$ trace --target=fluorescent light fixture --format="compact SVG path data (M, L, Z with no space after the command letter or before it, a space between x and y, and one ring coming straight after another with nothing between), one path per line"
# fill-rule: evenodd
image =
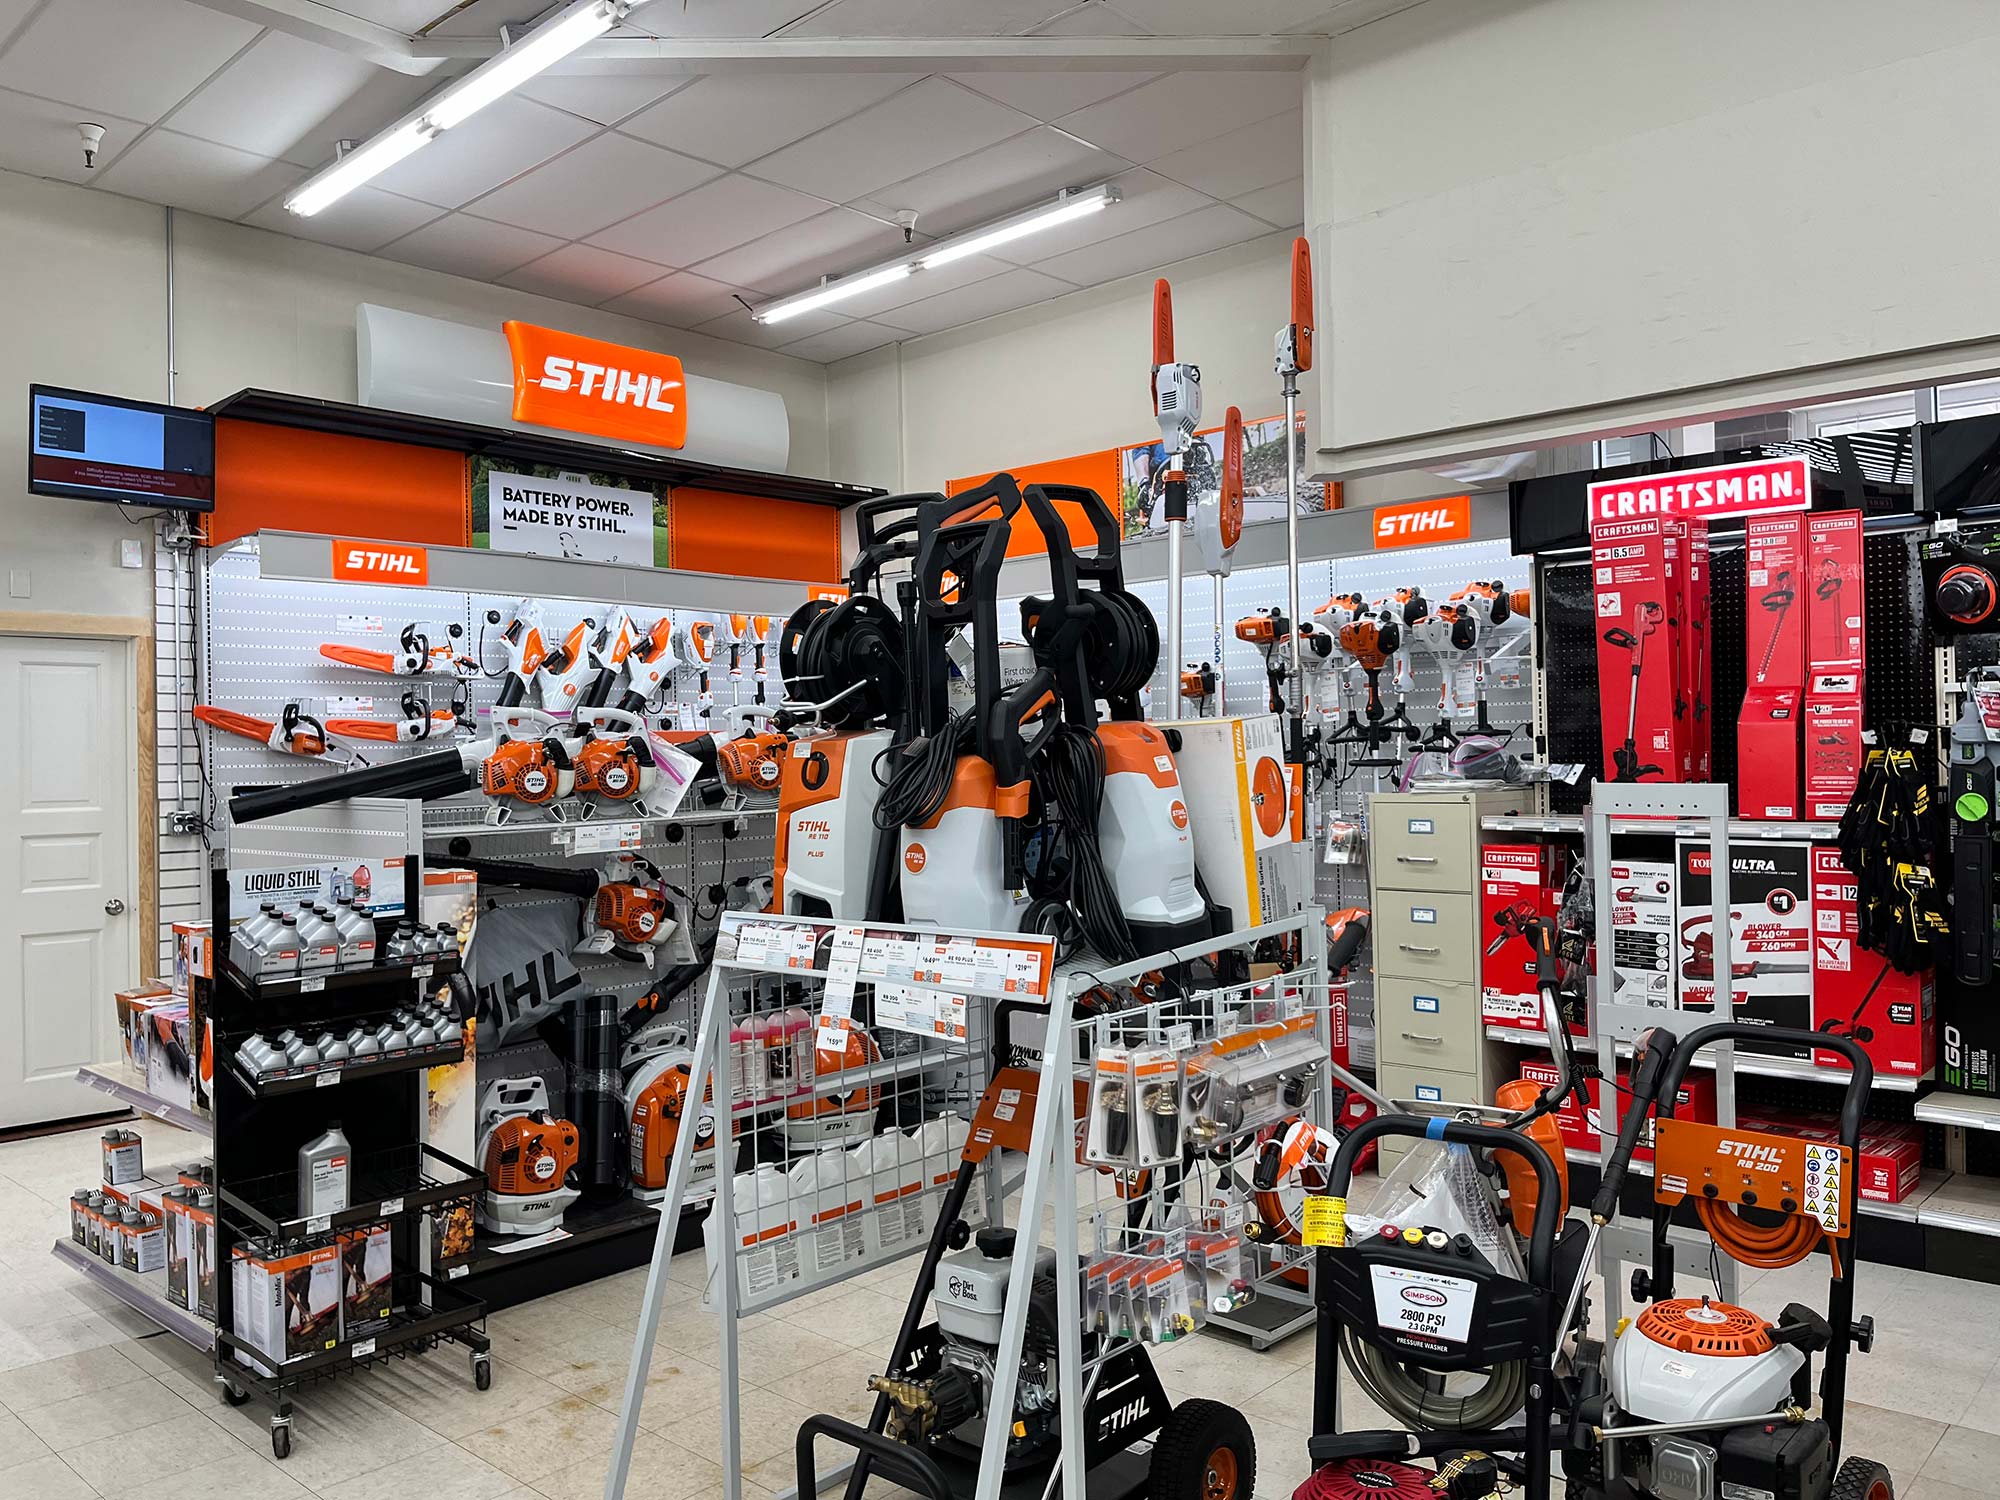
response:
M1120 201L1122 194L1108 182L1091 188L1059 193L1054 203L1020 213L941 241L913 259L904 259L855 273L753 311L753 318L766 325L777 323L893 283L917 272L941 267L1047 229L1091 215Z
M1045 230L1099 212L1119 200L1118 189L1107 185L1081 192L1062 194L1054 205L1034 211L983 229L972 231L942 242L919 258L922 269L935 269Z
M433 135L421 119L404 122L340 157L336 162L313 177L285 202L287 210L302 217L310 217L427 144Z
M754 314L756 320L765 324L774 324L893 283L911 275L916 268L913 262L904 261L826 283L810 291L765 307Z
M646 0L577 0L572 4L427 100L419 109L313 176L285 201L287 210L310 217L413 153L442 131L455 127L619 24L631 9Z

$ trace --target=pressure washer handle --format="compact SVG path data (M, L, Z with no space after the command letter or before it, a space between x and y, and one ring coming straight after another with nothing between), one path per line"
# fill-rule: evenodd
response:
M1797 1028L1757 1026L1743 1023L1719 1022L1697 1029L1681 1038L1658 1086L1658 1113L1663 1117L1672 1115L1680 1084L1695 1054L1707 1047L1732 1040L1789 1043L1801 1049L1812 1047L1840 1052L1852 1068L1840 1114L1841 1144L1858 1151L1861 1120L1873 1081L1873 1064L1865 1051L1854 1038Z
M1601 1222L1609 1222L1616 1214L1623 1184L1672 1058L1675 1038L1663 1028L1652 1028L1639 1039L1632 1075L1631 1094L1610 1159L1605 1166L1597 1195L1592 1202L1592 1216Z

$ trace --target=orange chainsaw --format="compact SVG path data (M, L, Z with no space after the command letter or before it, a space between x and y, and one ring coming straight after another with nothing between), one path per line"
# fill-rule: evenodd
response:
M455 623L439 626L411 623L401 627L397 650L391 651L341 644L321 644L318 653L325 659L362 670L397 676L418 676L430 672L450 672L464 677L477 670L477 663L464 653L465 627ZM444 644L433 645L434 631L440 633Z
M394 720L360 719L327 719L325 726L326 732L336 738L382 743L413 743L461 725L470 726L472 720L467 685L461 678L454 692L452 703L444 708L435 708L415 690L405 692L401 700L402 718Z
M310 758L328 758L327 727L320 720L303 712L299 703L293 702L285 705L277 722L209 705L196 704L192 712L197 720L234 736L257 742L280 753Z

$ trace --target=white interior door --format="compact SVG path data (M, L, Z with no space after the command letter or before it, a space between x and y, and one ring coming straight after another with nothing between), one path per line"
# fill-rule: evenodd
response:
M115 1054L113 992L136 979L137 911L131 650L127 641L0 635L0 857L0 1128L103 1111L103 1096L75 1082L78 1066Z

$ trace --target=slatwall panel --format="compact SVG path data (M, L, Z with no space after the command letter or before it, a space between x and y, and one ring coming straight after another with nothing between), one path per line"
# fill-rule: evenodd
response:
M172 833L172 815L178 806L197 811L203 806L199 749L185 711L192 705L195 624L198 612L187 557L162 544L167 523L157 523L154 555L155 695L159 907L155 974L171 975L173 922L201 919L205 905L206 864L201 837ZM181 580L178 606L174 580L178 570Z

